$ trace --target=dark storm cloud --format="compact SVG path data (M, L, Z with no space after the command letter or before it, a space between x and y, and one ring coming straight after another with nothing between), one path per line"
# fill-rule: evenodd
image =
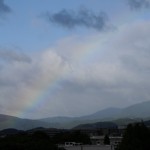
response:
M129 5L131 9L136 9L136 10L144 8L150 8L150 1L148 0L127 0Z
M92 28L98 30L103 30L107 27L107 23L108 19L107 14L103 13L105 12L101 12L97 14L96 14L92 11L85 8L83 8L78 11L78 12L71 11L73 10L68 10L64 9L58 12L53 14L48 12L45 15L48 21L52 23L54 23L67 28L70 29L72 29L76 27L83 26L81 27Z
M0 15L4 15L3 14L11 12L11 8L5 4L4 0L0 0Z

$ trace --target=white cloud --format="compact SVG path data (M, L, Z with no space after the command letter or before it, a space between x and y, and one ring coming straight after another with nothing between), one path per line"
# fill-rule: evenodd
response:
M38 117L58 115L76 115L89 114L105 107L112 106L121 107L135 103L140 101L149 100L150 96L149 92L150 88L149 84L150 66L150 62L149 58L150 54L150 22L142 22L144 23L128 24L122 26L117 30L110 33L89 35L89 37L73 37L64 39L57 43L57 45L40 53L30 56L31 60L30 63L23 61L13 61L13 63L1 63L0 74L0 85L1 105L4 109L0 113L6 113L16 115L24 111L23 116ZM38 99L39 99L39 103L32 105Z

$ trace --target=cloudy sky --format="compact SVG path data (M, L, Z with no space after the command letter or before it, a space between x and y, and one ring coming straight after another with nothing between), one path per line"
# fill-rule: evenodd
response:
M5 114L28 118L38 118L54 116L78 116L90 114L109 107L118 107L122 108L137 103L150 100L150 16L150 0L23 0L0 0L0 113Z

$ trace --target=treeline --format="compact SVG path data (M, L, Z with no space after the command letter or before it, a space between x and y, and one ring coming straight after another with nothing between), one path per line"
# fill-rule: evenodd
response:
M128 125L123 137L122 141L118 147L117 150L149 150L150 148L150 132L149 128L146 127L143 122L142 123L130 124Z
M85 144L91 144L90 137L86 134L82 133L79 131L76 131L72 132L60 133L56 135L52 138L53 142L53 143L58 144L56 143L63 144L66 142L73 142Z
M79 132L65 133L60 133L51 138L44 132L40 131L37 131L32 134L29 134L25 132L24 133L8 136L1 138L0 139L0 149L3 150L51 150L60 150L60 148L56 145L59 144L64 144L64 142L70 141L77 142L85 144L89 144L90 142L90 138L86 135Z

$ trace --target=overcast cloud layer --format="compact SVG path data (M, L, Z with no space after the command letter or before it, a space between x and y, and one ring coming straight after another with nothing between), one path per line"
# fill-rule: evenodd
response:
M29 118L38 118L63 115L70 116L78 116L90 114L102 109L110 107L125 107L136 103L150 100L150 47L150 20L149 16L150 0L125 0L119 1L115 0L110 6L109 0L100 1L87 0L82 0L70 2L58 6L57 2L46 1L42 4L40 0L34 0L27 3L27 1L18 1L16 2L0 0L0 17L3 18L5 14L11 12L10 6L15 13L10 20L0 28L0 113ZM47 11L42 19L36 16ZM117 27L113 30L107 30L112 28L112 23Z
M15 52L8 53L1 50L0 53L0 61L2 61L0 68L0 80L1 110L2 112L16 114L21 111L26 109L36 97L40 95L42 89L45 94L40 104L34 106L34 110L29 108L24 116L29 117L39 117L53 115L61 115L59 114L67 115L72 114L77 115L91 113L95 110L101 109L110 106L125 106L130 103L131 104L142 101L149 100L150 96L149 92L150 88L149 78L150 72L150 59L149 61L150 53L150 22L145 22L121 26L118 30L105 34L95 34L88 37L68 37L58 42L57 46L48 49L38 54L36 53L31 56L22 55ZM84 47L89 47L92 45L95 52L91 52L90 56L85 51ZM47 82L51 85L48 92L44 89L47 89ZM7 63L10 58L11 63ZM90 106L90 109L86 106Z

